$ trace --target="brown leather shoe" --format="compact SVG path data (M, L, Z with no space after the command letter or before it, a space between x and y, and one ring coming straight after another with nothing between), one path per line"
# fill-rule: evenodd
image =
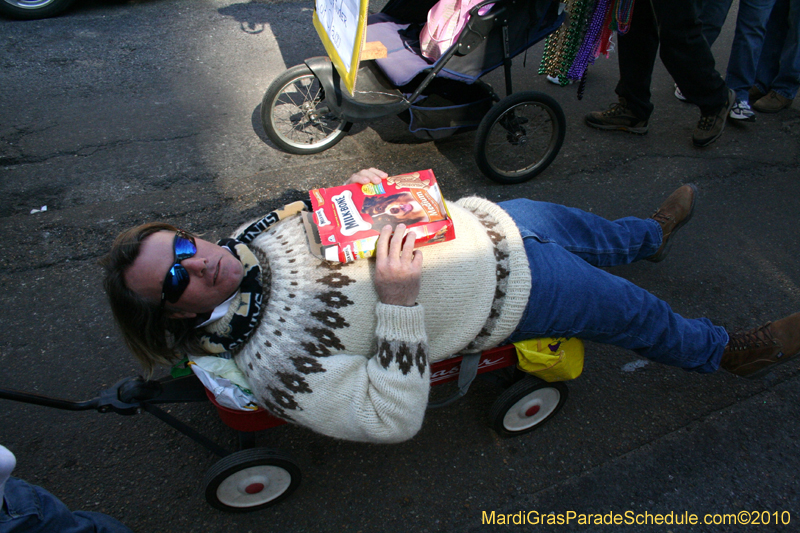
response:
M764 113L776 113L791 106L794 100L787 98L773 90L771 91L765 96L759 99L752 104L754 110Z
M751 330L730 335L730 340L724 351L721 361L721 367L729 372L748 378L754 379L767 373L777 365L788 361L800 354L800 312L777 321Z
M662 226L662 244L655 254L645 259L652 262L660 262L665 258L669 250L672 236L691 219L698 191L694 184L686 184L674 191L650 218L655 220Z

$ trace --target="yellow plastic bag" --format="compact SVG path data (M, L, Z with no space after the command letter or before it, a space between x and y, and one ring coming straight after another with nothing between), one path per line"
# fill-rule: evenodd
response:
M578 338L539 338L514 343L517 353L519 362L518 367L525 372L533 374L547 382L564 381L573 379L579 376L582 372L584 360L584 343Z

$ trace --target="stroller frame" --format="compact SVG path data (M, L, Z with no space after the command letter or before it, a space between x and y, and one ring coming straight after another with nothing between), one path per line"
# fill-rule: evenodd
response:
M476 162L483 173L496 182L509 184L527 181L545 170L555 158L564 140L566 121L560 105L548 95L533 90L513 94L511 59L548 35L562 24L565 14L557 0L486 0L471 9L469 21L453 45L432 65L423 60L418 47L410 37L404 36L384 60L361 61L353 95L349 93L328 56L310 58L277 77L268 88L262 101L261 116L265 131L272 142L284 151L296 154L320 153L338 143L349 130L352 124L404 113L425 98L425 92L436 78L453 79L478 86L495 103L477 123L451 126L454 132L477 130L475 145ZM394 0L371 22L398 22L392 15L415 13L417 20L434 1ZM422 66L411 80L391 81L382 69L394 62L410 57ZM478 78L503 65L506 97L500 98L490 86ZM529 28L515 31L514 24L520 13L532 13L540 18ZM469 72L463 73L446 68L453 63ZM470 63L473 57L488 60L488 65ZM479 11L484 8L489 9L481 15Z

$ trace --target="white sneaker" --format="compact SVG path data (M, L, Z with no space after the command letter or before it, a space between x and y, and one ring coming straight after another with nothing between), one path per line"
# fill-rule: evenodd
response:
M741 121L754 122L756 119L755 113L752 110L749 103L738 99L731 109L729 116L732 120L733 119Z
M683 95L676 83L675 86L675 90L674 94L677 99L681 101L686 102L687 98Z

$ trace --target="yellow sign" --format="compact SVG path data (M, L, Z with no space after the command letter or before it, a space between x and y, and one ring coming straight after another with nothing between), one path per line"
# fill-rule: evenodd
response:
M353 94L366 32L368 9L368 0L316 0L316 9L313 16L313 24L322 41L326 51L343 80L348 91Z

